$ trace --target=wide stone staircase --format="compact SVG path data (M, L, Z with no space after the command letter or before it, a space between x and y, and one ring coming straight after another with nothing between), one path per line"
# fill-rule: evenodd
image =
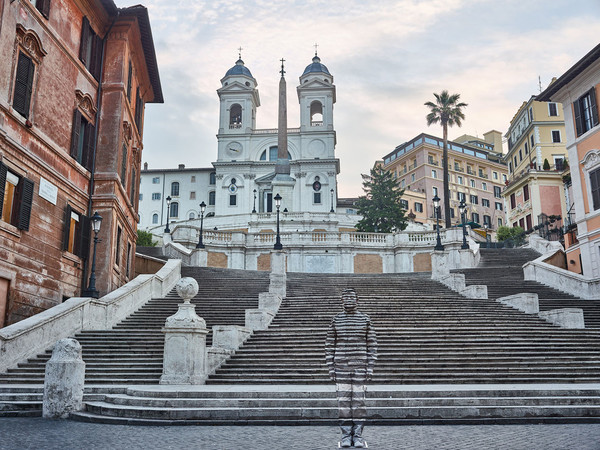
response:
M481 255L480 263L477 268L453 270L452 273L463 273L467 285L486 284L488 291L488 298L493 299L520 293L538 293L540 311L544 311L561 308L582 308L584 315L585 328L600 329L600 291L596 300L583 300L577 297L575 293L569 294L546 286L535 281L525 280L522 267L525 263L541 256L536 251L526 248L518 249L480 249Z
M86 385L104 385L108 386L123 385L158 384L162 371L164 335L161 331L167 317L174 315L181 300L173 289L165 298L152 299L112 329L105 331L85 331L73 336L82 346L82 357L86 364ZM258 293L268 290L268 272L183 267L181 275L195 277L199 285L199 293L191 300L196 306L196 313L204 318L210 331L207 337L207 347L212 344L212 325L244 325L246 309L258 307ZM0 415L39 415L41 408L41 387L43 383L45 366L53 350L48 348L44 353L28 360L0 375L0 398ZM92 389L87 391L96 392L102 389Z

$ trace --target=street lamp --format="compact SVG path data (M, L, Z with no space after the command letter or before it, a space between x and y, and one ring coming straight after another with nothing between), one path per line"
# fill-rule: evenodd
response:
M94 241L92 263L90 276L89 281L88 288L84 290L83 295L85 297L99 298L99 293L95 286L96 278L95 272L96 264L96 251L97 243L102 240L98 238L98 234L101 226L102 218L96 211L90 219L94 233Z
M331 194L331 207L330 212L332 213L336 212L334 210L333 201L334 203L334 190L333 188L330 190Z
M463 198L460 202L459 207L460 212L461 216L463 232L463 242L461 246L461 249L468 249L469 247L466 241L466 205Z
M204 201L198 206L200 206L201 218L201 225L198 245L197 243L196 248L205 248L205 246L203 243L202 237L203 233L203 222L204 214L206 207L206 205Z
M439 227L440 200L436 193L433 199L434 208L436 217L437 229L437 242L435 248L434 246L434 250L444 250L444 247L441 242Z
M256 209L257 190L255 188L253 191L254 197L254 201L252 213L256 213L257 212Z
M167 208L167 218L166 227L164 231L166 233L170 233L169 224L170 208L171 200L172 200L171 196L169 196L166 198Z
M275 197L274 197L276 209L277 209L277 219L276 238L276 242L274 245L274 249L277 250L281 250L282 246L280 238L280 225L279 218L281 202L282 198L278 192Z

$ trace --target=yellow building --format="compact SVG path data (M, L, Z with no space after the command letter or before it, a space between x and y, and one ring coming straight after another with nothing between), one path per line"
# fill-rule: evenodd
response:
M506 137L508 142L508 152L504 157L509 173L509 178L503 192L507 207L507 225L512 226L520 226L526 230L542 222L542 215L566 217L568 207L566 203L563 177L566 167L565 125L562 104L553 102L539 102L534 95L529 100L523 103L511 121Z

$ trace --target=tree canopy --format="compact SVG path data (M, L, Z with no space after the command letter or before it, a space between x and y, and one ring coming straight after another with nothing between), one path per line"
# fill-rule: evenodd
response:
M157 245L157 241L153 241L153 237L152 233L145 231L141 230L137 230L137 239L136 244L139 246L144 246L153 247Z
M379 165L371 170L369 175L363 174L363 190L365 194L358 199L357 203L358 213L364 217L356 224L357 231L368 232L377 232L386 233L403 230L407 227L407 221L405 215L405 211L402 207L400 200L404 192L399 186L399 182L393 178L392 173L385 170Z

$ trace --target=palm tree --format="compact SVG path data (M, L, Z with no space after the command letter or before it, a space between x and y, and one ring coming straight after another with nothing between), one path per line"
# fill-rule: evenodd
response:
M448 126L456 125L460 128L464 115L461 109L469 105L465 103L459 103L460 94L449 95L448 90L444 90L439 94L434 93L436 103L428 101L424 105L430 108L430 112L426 117L428 127L429 126L437 123L441 123L443 130L443 177L444 199L445 225L447 229L451 226L450 209L450 203L448 163L448 151L447 147L448 137L447 139Z

